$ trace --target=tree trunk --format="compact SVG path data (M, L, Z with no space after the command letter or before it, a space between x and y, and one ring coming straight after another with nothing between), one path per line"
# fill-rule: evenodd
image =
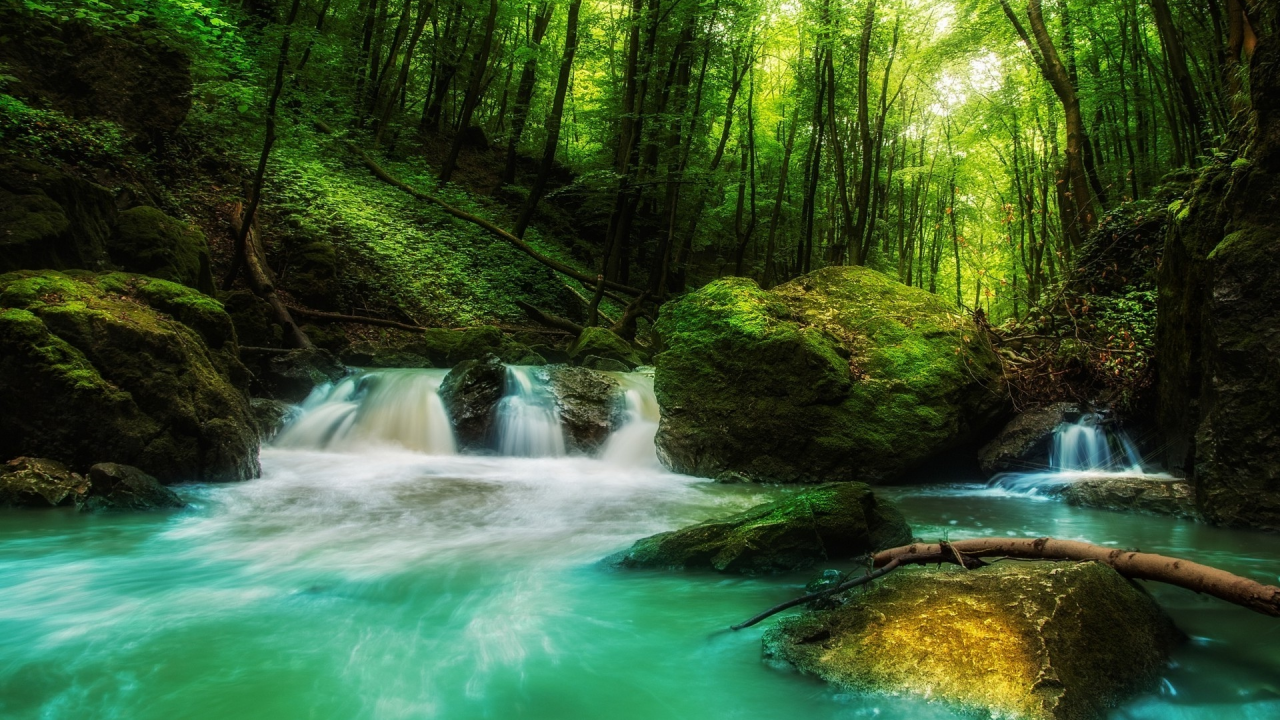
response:
M490 0L489 10L485 22L481 44L474 55L471 77L464 100L458 123L458 130L453 140L447 157L439 175L441 182L449 182L456 165L474 111L479 102L482 83L487 70L498 8L498 0Z
M506 162L502 177L503 184L514 183L518 146L527 120L529 108L536 80L537 55L552 16L553 6L549 1L545 0L540 5L534 21L531 38L532 52L524 64L518 86L513 112Z

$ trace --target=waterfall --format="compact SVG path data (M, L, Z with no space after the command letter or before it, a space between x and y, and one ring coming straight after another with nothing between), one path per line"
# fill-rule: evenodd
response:
M498 404L496 411L497 445L501 454L505 456L534 457L558 457L566 454L566 445L555 400L543 379L529 367L511 366L507 370L507 393Z
M334 383L318 386L302 404L300 415L283 430L273 443L278 447L350 451L391 446L428 454L455 455L456 448L451 424L438 392L446 370L419 370L383 369L358 372Z
M609 438L601 452L601 458L609 463L637 467L659 467L654 440L658 427L660 412L653 390L653 370L642 370L632 373L611 373L619 382L624 392L624 422Z
M991 480L992 486L1014 491L1034 493L1043 488L1063 485L1080 479L1113 476L1153 475L1149 468L1144 467L1141 456L1133 442L1122 429L1107 426L1101 415L1086 412L1077 421L1060 423L1054 430L1048 457L1048 469L1044 471L1000 473Z

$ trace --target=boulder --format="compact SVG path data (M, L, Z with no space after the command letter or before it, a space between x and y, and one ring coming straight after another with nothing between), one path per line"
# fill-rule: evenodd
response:
M978 451L978 459L981 469L990 475L1002 472L1017 472L1043 468L1047 466L1055 428L1062 423L1075 421L1079 418L1080 410L1076 404L1063 402L1028 410L1017 415L987 444Z
M566 439L570 450L585 454L592 454L599 450L621 423L623 392L618 382L607 374L583 367L556 365L547 368L549 389L555 400Z
M7 158L0 162L0 253L0 272L24 269L106 269L110 267L107 245L116 221L117 212L111 192L105 188L29 159Z
M895 507L878 499L867 485L861 483L837 483L808 490L775 502L761 505L734 516L644 538L613 560L622 567L705 568L725 572L755 574L783 572L806 568L819 561L843 560L912 542L911 530Z
M453 423L456 441L460 450L474 450L491 447L496 407L505 394L507 371L504 365L496 357L490 356L482 360L467 360L460 363L449 372L441 383L439 395Z
M332 242L325 239L286 237L284 244L288 253L288 271L283 276L283 284L290 293L309 306L325 310L336 310L336 301L339 296L339 265L336 251Z
M62 463L44 458L18 457L0 467L0 506L23 507L35 508L73 505L81 501L89 493L89 481L81 475L73 472Z
M293 414L292 406L282 402L267 398L252 398L250 402L259 436L260 442L265 444L274 438L285 425Z
M108 250L113 261L125 270L175 282L198 289L207 294L214 295L214 285L210 267L209 247L203 233L192 226L170 217L154 207L142 206L119 213L115 232L108 241Z
M316 386L334 382L342 378L347 372L346 367L330 352L321 348L295 349L285 354L272 354L265 356L265 363L259 374L258 379L265 393L274 399L289 403L298 403L305 399Z
M249 374L239 360L232 323L218 302L181 284L121 273L23 271L0 275L0 456L41 456L84 468L106 457L133 465L165 482L242 480L258 475L258 437L246 394Z
M1124 475L1081 479L1071 482L1045 488L1043 494L1057 496L1070 505L1126 512L1136 512L1193 519L1198 517L1195 503L1194 488L1184 480L1146 475Z
M611 360L622 366L624 371L632 369L643 364L643 360L630 343L615 333L603 327L589 327L584 329L568 350L569 360L575 364L584 364L589 359L594 358L597 364L602 360Z
M984 333L966 316L941 298L864 267L829 267L766 291L745 278L723 278L662 307L655 329L662 349L656 357L655 391L663 413L656 444L663 463L679 472L712 478L729 469L766 481L884 480L897 477L939 453L973 441L1004 413L999 364Z
M257 347L279 347L283 339L283 330L275 321L273 312L268 302L260 298L249 290L235 290L218 294L220 299L234 326L239 344Z
M1035 720L1099 720L1131 695L1154 688L1180 635L1160 608L1141 588L1099 563L1018 563L993 564L977 570L906 568L850 593L845 605L783 620L764 637L765 658L787 663L842 688L856 692L919 695L974 715Z
M431 328L405 343L389 347L366 345L353 347L343 353L343 360L352 366L398 368L452 368L463 361L480 360L492 355L509 364L539 364L535 353L527 346L506 337L500 329L490 326L476 326L462 329Z
M165 508L183 508L186 504L175 493L162 485L153 477L134 467L112 463L99 463L91 467L89 472L90 488L89 495L76 504L81 511L118 510L147 510Z

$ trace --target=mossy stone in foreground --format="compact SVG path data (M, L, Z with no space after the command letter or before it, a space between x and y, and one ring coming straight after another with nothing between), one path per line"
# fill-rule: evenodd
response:
M861 483L841 483L822 486L772 503L761 505L734 516L644 538L614 559L622 567L708 568L723 572L760 573L783 572L808 567L818 561L848 559L877 550L909 543L912 539L910 529L896 508L878 500L869 487Z
M1108 567L1095 563L1044 563L1008 562L976 570L905 568L887 576L865 591L854 591L845 606L786 619L764 636L765 658L789 662L804 672L853 691L920 695L986 716L1048 720L1098 720L1129 696L1154 687L1180 635L1165 614L1144 591Z
M248 372L239 361L232 323L218 302L184 285L124 273L21 271L0 276L0 457L29 456L47 457L82 468L105 460L133 465L165 482L237 480L257 476L258 437L246 394Z
M970 319L941 298L864 267L833 267L820 270L766 292L744 277L719 279L663 308L655 328L663 350L655 358L655 393L664 413L657 439L660 458L675 471L712 478L729 469L765 481L881 480L900 475L939 452L967 442L1000 415L999 364L986 338Z

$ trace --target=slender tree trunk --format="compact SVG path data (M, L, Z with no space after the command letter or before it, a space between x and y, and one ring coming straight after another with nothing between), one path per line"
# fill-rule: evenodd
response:
M480 100L482 82L487 71L498 7L498 0L490 0L489 10L485 22L481 44L474 57L470 80L458 122L458 131L455 135L448 154L439 176L442 182L449 182L454 170L472 118L473 113Z
M518 86L513 111L506 161L502 177L503 184L512 184L515 180L515 176L518 146L526 124L531 100L536 80L537 55L551 19L554 5L547 0L543 0L535 17L531 37L531 54L524 64Z
M862 239L867 231L872 173L872 157L874 153L868 106L868 67L871 36L875 20L875 0L868 0L864 10L863 25L859 48L858 87L858 130L861 143L861 172L857 189L856 204L858 215L857 221L853 229L851 242L857 243L857 253L854 262L860 265L865 263Z

